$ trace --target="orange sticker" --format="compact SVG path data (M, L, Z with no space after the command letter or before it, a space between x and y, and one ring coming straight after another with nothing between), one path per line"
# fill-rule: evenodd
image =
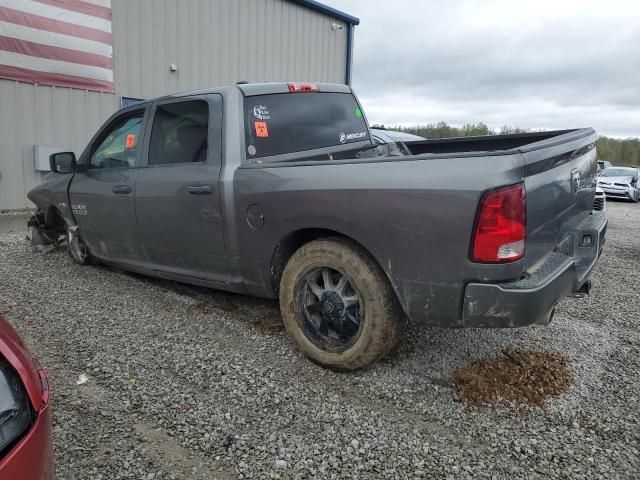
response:
M266 122L261 122L257 121L253 123L255 124L254 125L257 137L264 138L269 136L268 130Z
M128 134L126 138L126 148L132 148L135 146L136 136L135 134Z

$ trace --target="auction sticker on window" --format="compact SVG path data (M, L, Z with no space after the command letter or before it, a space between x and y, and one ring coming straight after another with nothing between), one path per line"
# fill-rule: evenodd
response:
M265 138L269 137L268 129L267 124L266 122L259 121L255 121L257 122L254 122L254 126L256 134L257 137L261 138Z
M136 138L135 134L128 134L126 138L126 148L133 148L135 145Z

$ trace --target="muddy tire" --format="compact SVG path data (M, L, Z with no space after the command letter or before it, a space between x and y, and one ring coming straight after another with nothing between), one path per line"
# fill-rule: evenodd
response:
M337 370L354 370L365 366L387 355L397 342L402 312L396 297L387 278L375 261L363 248L351 241L337 236L308 243L295 252L285 267L280 284L280 307L286 330L297 348L309 358L325 367Z
M68 227L66 235L67 247L67 252L74 262L83 265L94 265L98 263L96 259L90 253L87 247L82 240L81 236L79 234L77 227Z

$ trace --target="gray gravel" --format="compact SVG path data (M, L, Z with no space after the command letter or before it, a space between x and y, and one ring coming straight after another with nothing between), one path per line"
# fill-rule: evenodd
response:
M101 267L78 267L61 251L39 255L28 250L24 231L0 231L0 309L18 329L49 371L53 387L54 433L58 479L349 478L640 478L640 331L640 205L610 202L608 244L594 276L594 291L591 298L563 300L553 325L508 331L410 328L395 357L355 374L336 374L319 368L296 353L280 329L277 303L140 277ZM459 403L447 380L452 371L474 359L496 355L507 345L563 351L570 357L575 384L567 395L550 400L547 408L516 411L505 408L470 410ZM90 380L77 387L76 379L84 372Z

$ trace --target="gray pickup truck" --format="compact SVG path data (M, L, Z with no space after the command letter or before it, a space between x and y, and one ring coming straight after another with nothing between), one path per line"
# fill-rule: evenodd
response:
M325 367L354 370L384 356L395 345L403 318L444 327L516 327L550 322L556 304L566 295L589 292L589 277L603 246L607 221L604 212L592 212L596 169L595 132L590 128L538 133L406 142L409 153L399 156L374 143L361 106L349 86L325 84L276 83L235 85L168 96L122 109L107 120L78 159L70 152L51 155L52 174L28 195L39 209L30 221L35 238L55 243L66 237L71 258L81 263L101 262L148 275L261 297L279 298L283 320L291 339L304 354Z

